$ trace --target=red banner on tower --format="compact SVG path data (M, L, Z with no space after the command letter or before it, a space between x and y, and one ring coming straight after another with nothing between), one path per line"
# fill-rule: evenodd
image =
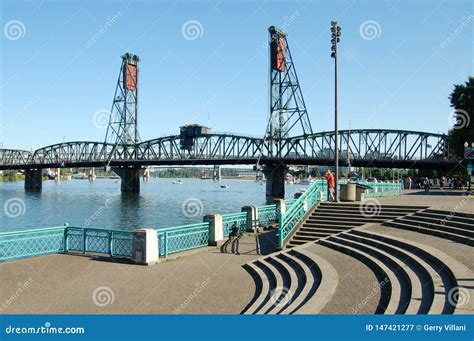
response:
M286 42L284 38L280 37L272 39L271 44L271 61L272 69L280 72L284 72L285 70L286 47Z
M128 90L129 90L133 91L137 89L137 66L132 64L127 64L125 68L124 69L124 87Z

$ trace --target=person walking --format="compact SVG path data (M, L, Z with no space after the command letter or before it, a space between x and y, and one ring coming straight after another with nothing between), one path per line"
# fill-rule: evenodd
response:
M335 194L335 181L334 176L330 170L329 169L326 173L326 176L329 193L331 200L332 201L336 201Z

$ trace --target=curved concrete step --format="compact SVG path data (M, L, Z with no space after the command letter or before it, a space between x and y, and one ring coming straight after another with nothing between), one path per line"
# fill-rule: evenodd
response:
M339 235L328 239L332 241L344 246L349 250L353 252L357 252L363 255L379 265L383 270L386 275L383 281L387 282L387 277L390 282L392 288L389 302L384 313L387 314L403 314L406 310L411 298L411 283L407 274L404 269L398 269L398 264L389 256L384 255L382 252L368 246L349 240L343 238L343 235ZM382 281L378 281L380 286L385 285Z
M427 267L426 263L417 256L403 250L392 245L368 238L365 236L350 232L340 236L342 237L354 240L364 244L369 245L379 250L383 250L385 254L398 259L398 265L407 272L411 283L412 291L411 299L407 307L406 314L427 314L432 306L435 290L433 276L426 268Z
M254 294L252 298L246 306L241 312L241 314L245 314L249 308L253 306L256 301L261 294L263 287L262 279L254 268L253 265L249 264L244 264L242 267L249 273L253 280L255 285L255 289Z
M401 218L394 220L397 221L405 222L419 226L428 228L440 231L452 233L465 236L470 238L474 238L474 231L469 229L462 228L446 225L448 224L437 224L433 222L428 222L421 220L415 216L409 216Z
M276 291L272 294L272 298L273 304L271 308L267 313L274 314L278 314L282 310L291 304L293 297L293 293L296 292L298 286L298 282L296 274L292 268L286 262L281 259L273 256L266 258L266 261L270 263L277 269L280 274L283 281L282 286L277 286Z
M380 290L380 298L375 314L382 314L388 312L392 313L396 311L397 304L391 299L392 295L392 285L393 275L388 276L390 272L385 265L371 256L352 248L342 244L338 244L337 239L333 241L334 237L331 237L317 241L317 243L324 246L340 252L344 253L357 259L363 263L371 269L376 277L378 282L378 286ZM376 287L374 290L378 290Z
M448 220L450 221L471 224L474 218L464 217L466 216L460 216L456 213L451 214L449 211L435 211L435 212L427 210L424 210L417 213L418 216L421 216L440 220L440 221L444 220Z
M320 277L317 283L317 288L313 294L308 294L308 299L305 304L292 313L299 314L318 314L328 303L336 291L339 283L339 275L333 266L325 259L320 256L310 252L302 248L295 249L295 251L312 260L317 267L317 271Z
M466 218L471 220L474 219L474 214L467 213L463 212L454 212L454 216L457 217L462 218ZM451 212L447 211L440 210L428 208L424 211L427 212L435 214L446 214L451 215Z
M262 284L262 287L257 297L250 302L244 309L241 313L244 314L254 314L263 307L268 296L270 291L270 285L268 279L266 275L260 267L255 264L255 262L250 262L245 265L253 270L253 272L259 279Z
M272 277L275 281L269 280L270 284L270 290L266 300L261 308L255 313L260 314L267 314L271 312L282 298L280 295L284 293L281 290L284 286L283 276L275 264L268 260L269 257L263 259L259 259L259 263L264 265L267 269L266 273L270 280Z
M457 234L451 232L441 231L424 227L414 225L397 221L390 221L383 223L384 226L388 226L396 228L404 229L432 235L446 239L452 240L461 243L472 246L474 245L473 239L468 237Z
M391 236L382 235L377 233L365 231L352 231L355 234L376 240L395 246L417 256L429 265L426 268L434 279L434 286L435 294L432 308L430 309L429 313L444 314L449 314L453 313L455 309L455 305L453 305L452 298L449 297L458 286L456 277L451 269L459 267L465 269L465 266L451 257L445 254L441 251L423 244L418 243ZM465 270L462 272L463 277L468 274ZM437 277L432 274L437 272Z
M313 277L313 272L308 264L298 257L295 253L291 252L285 252L280 255L285 258L290 264L297 265L297 267L303 271L300 275L304 278L304 284L299 295L292 300L291 304L284 309L279 313L286 314L292 314L296 312L306 303L308 299L316 290L319 285L319 279Z
M416 215L412 215L408 216L413 220L416 220L422 222L427 223L444 226L448 226L465 230L474 233L474 221L473 219L472 223L458 222L448 218L442 219L424 216L418 215L420 214L414 214Z

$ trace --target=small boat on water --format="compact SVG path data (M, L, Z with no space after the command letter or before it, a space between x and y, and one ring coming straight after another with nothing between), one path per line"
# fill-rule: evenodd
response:
M182 183L182 181L180 180L175 180L177 181L172 181L172 184L176 184L181 185Z
M231 188L229 187L231 186L224 184L219 187L223 188Z

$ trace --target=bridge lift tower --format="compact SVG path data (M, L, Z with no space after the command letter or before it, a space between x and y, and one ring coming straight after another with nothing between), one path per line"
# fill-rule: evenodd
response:
M270 115L264 139L269 154L276 158L282 158L282 140L289 137L300 136L304 138L308 135L314 134L312 128L297 75L295 67L287 41L287 34L278 28L272 26L268 28L269 33L270 103ZM267 201L284 198L284 183L287 167L282 163L277 164L265 164L262 169L267 180L266 189Z
M138 159L137 145L140 141L140 137L138 129L138 90L139 56L128 53L125 53L122 57L122 63L117 83L108 126L106 133L105 142L113 145L113 149L106 164L109 165L112 157L118 154L126 159ZM121 177L121 188L123 192L139 192L140 186L140 176L143 172L143 168L129 167L114 167L113 171Z

